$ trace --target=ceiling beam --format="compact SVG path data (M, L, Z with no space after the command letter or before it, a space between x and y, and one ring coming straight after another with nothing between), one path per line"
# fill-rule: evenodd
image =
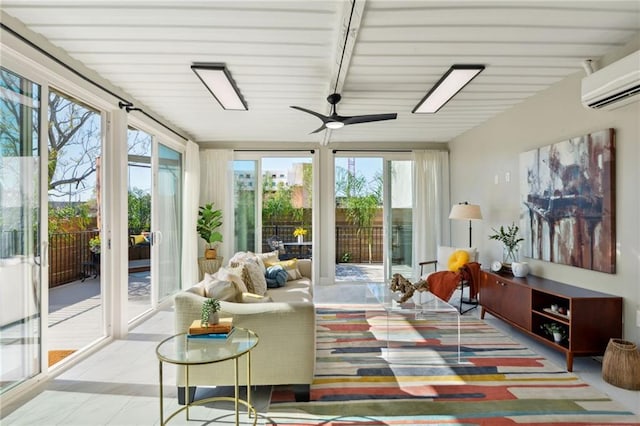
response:
M340 23L341 23L337 45L335 50L332 73L329 87L330 91L327 96L332 93L341 93L348 74L350 63L360 27L365 6L366 0L352 0L344 3ZM323 134L321 145L325 146L329 144L333 130L327 129ZM355 2L348 38L346 33L348 28L352 5ZM327 102L327 116L330 112L330 106ZM342 67L339 66L342 60Z

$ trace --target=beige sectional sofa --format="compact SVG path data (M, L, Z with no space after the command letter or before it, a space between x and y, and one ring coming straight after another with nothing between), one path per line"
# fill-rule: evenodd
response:
M310 259L297 260L297 269L303 277L289 281L282 287L267 289L265 296L269 301L258 303L244 303L236 301L221 301L220 317L233 317L233 326L249 328L259 336L259 343L251 353L251 380L253 385L293 385L297 400L309 400L309 386L313 380L315 364L315 311L313 301L313 293L311 263ZM190 289L179 292L175 297L175 333L186 332L194 319L200 319L202 303L205 299L206 289L202 282ZM190 399L195 393L195 386L233 385L233 365L230 360L220 363L191 367L189 371ZM177 375L180 403L184 402L184 369L180 368ZM240 379L246 377L246 362L240 362Z

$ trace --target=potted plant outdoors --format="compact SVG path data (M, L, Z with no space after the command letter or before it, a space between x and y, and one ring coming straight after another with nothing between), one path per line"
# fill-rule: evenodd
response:
M210 325L218 324L219 320L219 315L218 313L220 309L220 303L218 299L208 298L203 303L201 314L201 326L206 327Z
M547 334L553 337L555 343L560 343L567 337L566 331L562 326L555 322L545 323L540 326L543 331Z
M96 235L90 239L88 243L90 252L96 254L100 254L101 250L101 240L99 235Z
M308 231L305 229L301 227L299 227L294 230L293 235L295 237L297 237L297 240L299 244L302 244L304 240L304 236L306 235Z
M200 237L205 240L205 259L217 259L217 253L215 247L217 243L222 242L222 234L217 230L222 224L222 211L213 207L213 203L209 203L199 207L199 211L197 225L197 231Z
M502 242L504 246L503 251L503 263L509 268L513 262L518 262L518 246L520 242L524 241L524 239L518 235L519 227L513 222L511 226L507 226L506 231L504 226L500 226L499 230L492 228L495 233L494 235L489 236L489 239L496 240Z

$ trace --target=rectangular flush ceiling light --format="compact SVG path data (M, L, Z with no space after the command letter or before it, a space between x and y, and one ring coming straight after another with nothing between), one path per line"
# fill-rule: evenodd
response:
M225 64L213 63L195 63L190 66L194 72L205 85L210 92L225 110L248 110L247 105L242 96Z
M463 88L485 68L484 65L453 65L418 104L411 113L435 113Z

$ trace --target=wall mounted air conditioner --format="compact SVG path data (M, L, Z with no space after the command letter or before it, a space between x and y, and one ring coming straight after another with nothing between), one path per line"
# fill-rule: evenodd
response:
M582 81L582 102L584 106L589 108L610 110L640 100L640 50L639 50L585 77Z

